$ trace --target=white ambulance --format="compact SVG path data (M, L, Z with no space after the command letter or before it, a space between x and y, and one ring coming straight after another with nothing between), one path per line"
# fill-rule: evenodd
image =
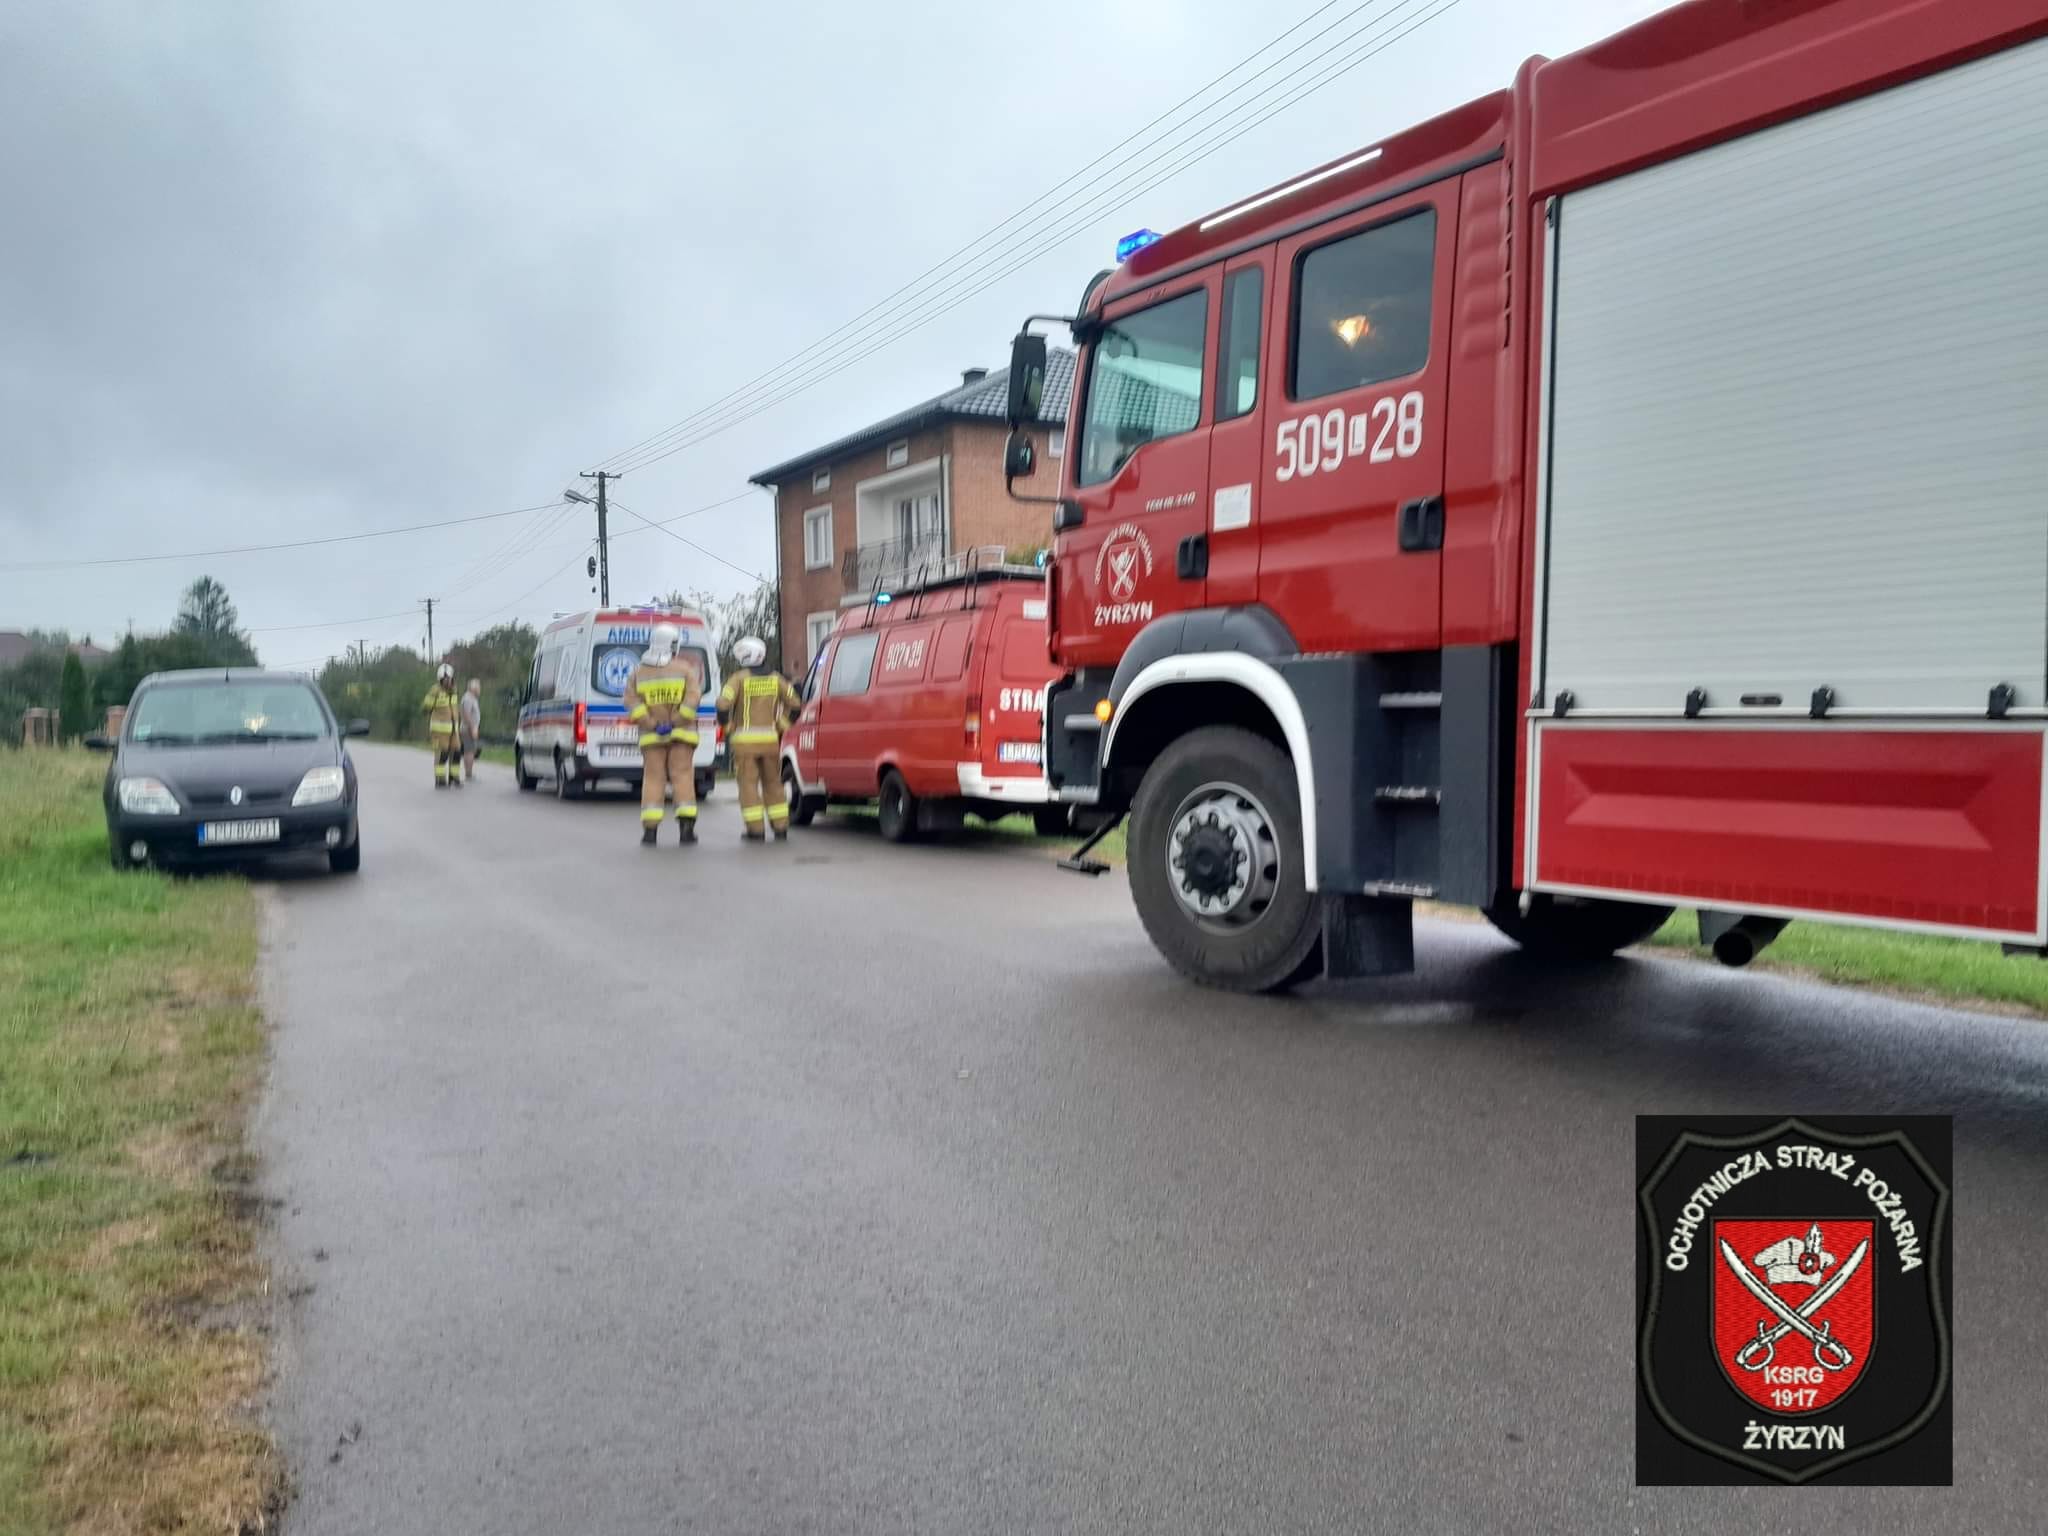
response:
M694 758L696 796L701 801L711 793L716 750L715 707L720 681L711 627L703 614L689 609L638 608L601 610L561 616L542 631L524 693L515 734L514 767L520 790L532 791L542 779L552 780L558 798L576 799L602 781L614 781L638 793L643 776L638 727L627 720L623 694L657 623L667 622L680 629L679 654L697 665L703 685L699 706L699 739Z

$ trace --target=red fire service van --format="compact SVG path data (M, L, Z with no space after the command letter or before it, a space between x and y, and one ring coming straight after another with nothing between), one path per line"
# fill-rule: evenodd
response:
M844 611L816 659L803 688L804 708L782 743L782 772L794 819L803 826L826 804L878 802L880 831L893 842L957 824L967 811L992 820L1017 812L1031 813L1043 832L1064 829L1069 809L1050 797L1041 763L1045 688L1055 674L1046 649L1045 572L1037 567L1002 563L1001 548L949 557L920 578Z
M1795 916L1977 937L2039 951L2048 941L2043 852L2048 620L2048 0L1694 0L1565 59L1530 61L1510 86L1134 248L1088 286L1072 326L1081 357L1054 519L1046 770L1058 796L1105 826L1128 814L1129 884L1151 939L1178 969L1238 990L1408 969L1413 899L1468 903L1533 952L1608 953L1690 905L1723 960L1742 964ZM1042 386L1045 341L1026 330L1011 360L1013 423ZM1030 443L1013 434L1006 468L1029 491Z

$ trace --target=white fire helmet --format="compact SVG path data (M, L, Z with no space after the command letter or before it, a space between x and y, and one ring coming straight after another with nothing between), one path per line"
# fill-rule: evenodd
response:
M444 662L439 665L437 672L437 680L444 684L452 683L454 676L454 670L451 663Z
M767 652L765 644L759 637L747 636L738 640L734 646L734 657L741 667L750 668L760 666L765 660Z
M669 623L656 623L651 630L650 643L642 658L649 664L653 666L663 666L673 659L680 636L678 627Z

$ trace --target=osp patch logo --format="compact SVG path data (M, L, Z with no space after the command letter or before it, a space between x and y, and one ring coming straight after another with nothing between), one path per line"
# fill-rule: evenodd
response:
M1946 1117L1758 1121L1742 1118L1638 1116L1639 1193L1637 1482L1670 1485L1767 1481L1918 1485L1950 1482L1950 1317L1948 1295L1950 1123Z

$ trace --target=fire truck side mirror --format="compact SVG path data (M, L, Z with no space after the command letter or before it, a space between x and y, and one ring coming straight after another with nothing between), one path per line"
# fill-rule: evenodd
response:
M1029 433L1020 427L1011 431L1006 441L1004 453L1004 467L1006 486L1017 479L1030 477L1035 472L1035 448Z
M1008 377L1008 423L1014 429L1039 417L1047 369L1047 343L1044 337L1024 331L1014 338Z

